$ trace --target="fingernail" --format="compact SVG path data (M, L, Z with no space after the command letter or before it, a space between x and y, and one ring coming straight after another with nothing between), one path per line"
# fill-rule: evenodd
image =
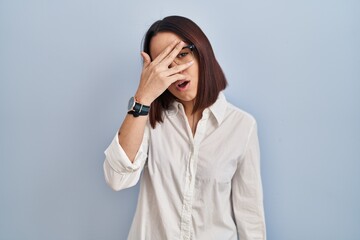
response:
M188 61L188 65L191 65L195 62L193 61L189 62Z

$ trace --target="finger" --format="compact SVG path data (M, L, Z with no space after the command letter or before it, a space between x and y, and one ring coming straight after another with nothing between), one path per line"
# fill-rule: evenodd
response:
M166 71L165 72L166 76L169 76L180 72L183 71L191 66L194 62L195 61L191 61L189 62L184 64L178 65L177 65L174 67L170 68Z
M187 79L187 75L181 74L175 74L171 76L169 78L168 76L168 81L169 85L170 85L175 82L179 80L182 80Z
M151 63L151 59L150 56L146 53L145 52L141 52L141 55L143 59L143 65L146 66Z
M167 56L167 57L162 60L161 63L163 63L167 66L169 66L174 60L180 52L185 45L185 43L184 42L180 42L179 44L175 46L175 47Z
M183 43L181 42L183 41L176 40L170 44L153 60L153 63L157 64L158 63L159 63L171 53L174 49L175 48Z

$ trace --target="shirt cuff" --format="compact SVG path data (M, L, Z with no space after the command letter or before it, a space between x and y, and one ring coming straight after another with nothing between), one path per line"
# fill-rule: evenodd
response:
M118 138L118 131L111 143L105 151L106 160L114 171L123 174L130 173L140 169L141 165L141 161L146 158L146 154L142 152L142 147L139 148L139 150L136 155L135 158L134 162L132 163L119 143Z

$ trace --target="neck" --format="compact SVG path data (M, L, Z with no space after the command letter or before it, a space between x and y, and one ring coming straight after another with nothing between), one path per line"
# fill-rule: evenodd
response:
M194 106L195 104L195 100L190 101L183 102L181 102L184 107L184 109L186 116L191 116L193 113Z

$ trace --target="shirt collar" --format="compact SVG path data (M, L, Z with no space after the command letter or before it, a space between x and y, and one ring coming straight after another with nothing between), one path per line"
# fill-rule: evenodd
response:
M223 93L224 92L220 92L217 99L214 104L204 110L203 115L206 118L209 114L210 111L215 118L219 125L221 124L225 116L226 109L227 105L227 101ZM176 115L182 106L181 107L181 103L174 101L172 105L166 111L167 115L170 116Z
M209 109L216 119L219 125L221 124L225 116L225 114L227 106L227 101L223 93L221 92L220 92L218 97L215 103L209 107Z

